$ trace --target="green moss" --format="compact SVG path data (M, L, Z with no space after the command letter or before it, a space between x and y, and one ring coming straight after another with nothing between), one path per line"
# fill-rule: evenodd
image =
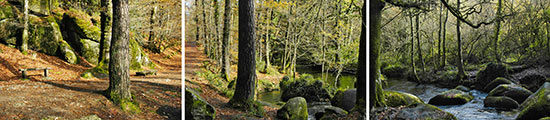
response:
M139 104L135 101L127 98L123 98L119 96L115 93L114 92L110 92L109 95L110 95L110 99L116 104L120 106L123 111L125 111L136 114L139 113L141 113L141 111L139 107ZM135 98L133 95L132 97L135 99Z
M98 26L94 26L94 25L91 21L92 18L87 14L84 12L77 9L71 8L66 12L71 18L73 18L74 19L76 23L83 31L86 36L95 40L99 40L101 33L100 34L100 29Z
M251 108L249 112L249 114L253 115L257 117L264 117L266 113L265 114L264 105L256 101L254 103L254 107Z
M15 17L13 12L12 9L13 7L9 5L8 5L7 1L3 0L1 1L0 2L0 18L11 18Z
M93 77L92 73L88 72L83 72L85 73L81 74L81 77L86 79L93 78Z
M520 106L522 106L521 110L516 119L529 119L532 117L537 117L532 115L547 114L546 111L542 111L535 108L546 108L550 107L548 102L550 102L545 94L546 89L544 88L540 88L535 95L536 98L533 98L538 100L536 101L527 100ZM540 112L545 112L543 113L538 113Z
M394 91L384 91L384 95L386 100L386 105L393 107L395 107L405 105L405 106L418 103L422 103L424 102L417 97L413 95L406 93L402 93Z

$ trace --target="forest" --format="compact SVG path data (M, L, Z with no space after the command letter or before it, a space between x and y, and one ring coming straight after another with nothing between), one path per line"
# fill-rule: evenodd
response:
M523 120L550 119L549 104L550 72L550 3L545 0L370 0L369 30L369 66L369 90L370 102L369 107L370 119L382 120L401 119L511 119Z
M7 120L35 119L46 120L72 119L81 120L90 120L113 119L119 120L134 119L165 119L169 120L182 119L182 62L182 2L165 0L0 0L0 119Z
M366 20L366 0L306 0L300 1L280 0L194 0L184 2L185 28L185 119L194 119L198 120L207 119L268 119L299 120L366 119Z

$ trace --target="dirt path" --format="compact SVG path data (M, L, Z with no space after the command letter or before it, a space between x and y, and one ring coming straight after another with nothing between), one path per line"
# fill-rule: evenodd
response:
M78 76L85 70L91 68L91 66L67 64L56 57L37 53L36 57L19 55L20 53L15 49L0 45L2 52L0 55L0 70L6 74L0 75L4 79L0 80L0 119L40 119L48 117L52 118L69 119L75 119L90 115L96 115L101 118L106 120L113 119L181 119L181 56L179 53L174 55L168 59L159 54L149 54L152 61L159 66L159 75L143 77L131 75L131 87L132 93L139 104L142 113L133 114L122 111L99 92L108 88L108 79L82 79ZM31 80L19 80L19 73L16 71L18 66L34 67L41 66L53 67L50 78L43 78L39 72L35 73L31 73Z

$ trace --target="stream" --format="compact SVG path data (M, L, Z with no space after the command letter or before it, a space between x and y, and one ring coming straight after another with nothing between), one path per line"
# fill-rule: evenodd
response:
M509 111L503 111L497 110L493 108L488 107L484 107L483 100L489 94L476 90L472 90L468 93L470 93L474 96L473 100L463 105L458 105L436 106L447 112L451 113L460 120L480 120L489 119L510 120L514 119L518 112L517 110ZM387 79L388 87L383 90L390 90L404 92L412 94L418 97L426 103L433 97L439 93L450 89L437 87L435 85L427 84L422 84L417 86L417 83L404 80L392 79Z
M305 66L297 66L297 67L296 71L300 73L301 74L310 74L316 79L322 80L322 75L325 75L326 79L323 82L332 86L334 86L335 85L336 75L331 73L321 73L320 70ZM338 78L338 87L340 88L347 89L351 89L355 88L354 85L355 79L356 81L356 77L354 74L350 74L342 73ZM260 93L258 94L260 100L274 104L275 104L281 101L281 91L270 91L272 92L268 92Z

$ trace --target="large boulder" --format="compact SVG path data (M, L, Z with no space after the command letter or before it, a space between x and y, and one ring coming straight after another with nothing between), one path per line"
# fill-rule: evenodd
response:
M322 81L318 80L314 80L312 76L307 74L303 74L299 79L295 80L285 80L281 81L280 86L280 87L282 91L281 98L284 102L285 101L289 100L290 98L299 97L304 97L307 101L308 102L329 102L331 97L331 96L327 88L324 86Z
M16 38L21 36L21 33L23 29L22 25L17 21L13 19L3 19L5 20L0 20L0 42L6 44L11 45L15 45L17 44L17 40ZM1 6L0 8L1 10Z
M356 99L356 93L357 93L356 89L347 89L349 90L342 91L338 91L331 100L331 104L334 106L336 106L342 108L347 111L351 110L355 105Z
M130 69L135 70L140 70L144 68L145 67L153 68L154 66L154 65L151 61L148 56L143 50L139 43L134 39L130 39L130 53L131 57L130 62Z
M406 106L419 103L424 103L423 101L418 98L418 97L408 93L393 91L384 91L384 95L386 100L386 105L392 107L402 106Z
M99 44L101 33L98 25L93 24L91 16L84 12L80 10L72 8L65 12L62 17L60 26L62 30L63 37L72 48L75 48L75 50L79 55L83 57L89 62L94 64L98 63Z
M492 81L486 86L484 87L483 91L485 92L489 92L498 86L502 84L513 84L513 82L511 82L511 81L507 79L502 77L499 77L497 78Z
M550 84L549 82L545 82L536 92L528 97L520 106L520 112L517 116L516 120L533 120L545 117L550 117Z
M450 70L440 73L437 77L437 81L435 81L437 86L443 87L446 88L454 88L460 85L460 81L456 78L458 74L458 71L456 70Z
M187 88L185 88L185 119L194 120L204 120L206 119L211 120L215 119L216 111L214 107L212 106L206 101L195 91L191 89Z
M474 97L468 93L465 92L460 90L452 89L441 93L430 99L428 103L434 105L459 105L464 104L472 100Z
M308 112L309 116L313 116L317 119L319 120L320 119L324 116L326 117L324 118L328 118L328 116L333 117L342 117L347 115L349 113L345 110L344 110L341 108L329 105L315 105L317 106L308 107Z
M302 97L294 97L296 98L289 99L286 103L281 109L277 110L277 115L275 116L279 119L286 120L307 120L308 116L308 109L306 99Z
M444 111L435 106L421 103L422 104L415 104L403 109L397 113L393 119L404 120L424 120L431 119L452 120L456 120L456 118L450 113Z
M56 21L53 17L43 18L35 16L32 16L28 19L30 19L29 30L28 32L29 36L28 45L29 49L31 49L53 56L58 55L60 46L63 40L64 41L59 28Z
M532 92L534 92L539 89L540 85L545 84L543 83L547 80L546 79L543 75L537 74L531 74L519 79L520 84L524 87L528 89Z
M502 109L515 109L519 107L519 103L514 100L511 98L504 96L487 96L484 101L484 107L492 107Z
M528 97L532 94L533 94L532 92L518 85L512 84L501 84L494 89L489 92L488 95L489 96L505 96L509 97L513 99L519 103L521 103Z
M488 63L487 66L480 71L479 72L476 76L477 76L475 83L475 88L479 90L482 90L488 83L492 81L498 77L505 77L509 76L508 72L508 68L506 64L500 63Z

